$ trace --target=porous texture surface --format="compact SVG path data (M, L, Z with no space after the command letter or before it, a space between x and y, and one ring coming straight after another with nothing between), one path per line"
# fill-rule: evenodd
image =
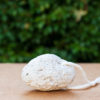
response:
M57 56L53 54L44 54L42 55L41 55L33 59L23 68L22 73L22 79L29 85L33 87L33 89L43 91L47 91L56 90L63 89L67 88L67 87L72 81L75 75L75 72L74 67L70 66L68 66L62 65L62 62L66 61Z

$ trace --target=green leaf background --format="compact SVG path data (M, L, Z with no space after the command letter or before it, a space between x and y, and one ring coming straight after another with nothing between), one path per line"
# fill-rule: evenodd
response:
M33 58L41 54L48 53L53 53L69 61L80 62L100 62L100 1L98 0L93 1L89 0L1 0L0 3L0 62L27 62Z

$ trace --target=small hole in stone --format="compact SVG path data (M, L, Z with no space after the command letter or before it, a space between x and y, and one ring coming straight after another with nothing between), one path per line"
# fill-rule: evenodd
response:
M30 74L28 73L26 73L26 76Z
M38 71L43 71L43 69L39 69Z

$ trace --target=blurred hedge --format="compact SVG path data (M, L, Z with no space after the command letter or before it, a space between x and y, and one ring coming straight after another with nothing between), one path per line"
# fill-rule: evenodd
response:
M65 59L73 61L82 62L100 62L100 9L100 1L98 0L93 1L89 0L1 0L0 3L0 62L26 62L38 55L44 53L53 53L58 55Z

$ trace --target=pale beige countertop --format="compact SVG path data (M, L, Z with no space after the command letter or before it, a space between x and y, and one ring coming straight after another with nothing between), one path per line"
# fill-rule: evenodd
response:
M35 91L30 87L25 85L23 81L21 79L21 71L25 64L13 64L7 63L9 64L0 64L0 100L100 100L100 85L97 86L86 90L76 90L78 91L74 90L59 91L45 92ZM87 75L90 80L94 80L95 78L100 76L100 64L98 63L99 64L93 63L83 63L79 65L82 65L87 74ZM85 83L85 80L83 80L81 73L77 71L79 73L76 76L75 80L72 85L80 84Z

